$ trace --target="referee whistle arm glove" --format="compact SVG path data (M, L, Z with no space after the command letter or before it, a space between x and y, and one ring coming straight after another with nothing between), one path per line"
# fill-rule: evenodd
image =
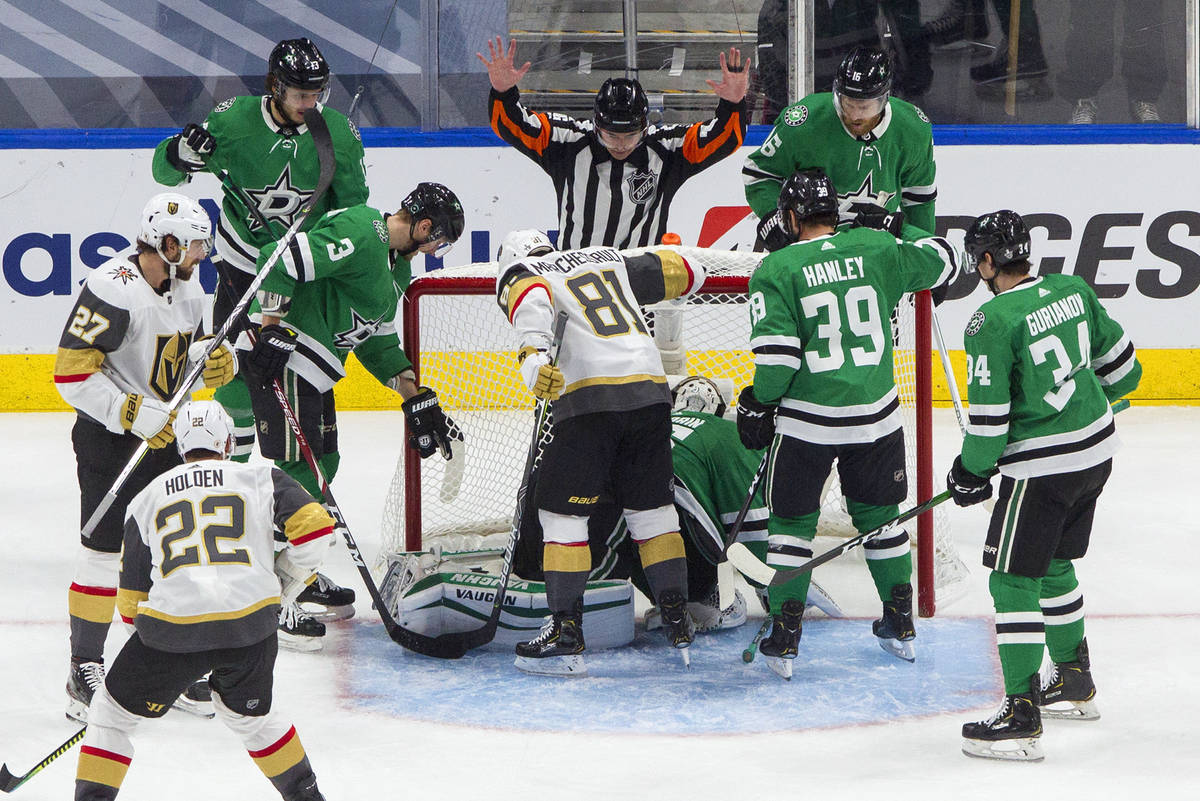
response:
M900 237L903 226L904 220L903 212L899 210L892 212L881 206L874 204L859 205L852 222L853 227L864 227L886 231L896 237Z
M990 478L981 477L967 470L962 463L961 454L955 458L947 477L947 488L957 506L964 507L976 504L984 501L991 497L993 493Z
M408 444L424 459L440 450L444 459L449 460L454 457L449 440L456 439L460 441L464 439L461 430L442 410L436 393L428 387L420 387L417 393L403 402L402 407L409 430Z
M784 227L782 213L777 208L774 212L761 219L757 227L757 238L754 248L754 252L774 252L793 243L793 238Z
M537 399L549 401L556 400L561 394L565 383L562 371L555 365L551 364L547 352L530 347L522 348L518 356L522 379Z
M189 123L180 134L173 138L167 145L167 157L172 166L184 172L193 173L204 169L206 158L216 150L216 139L205 128L194 123Z
M202 375L204 386L208 388L214 388L222 386L230 382L238 370L238 362L233 350L227 342L220 344L205 358L205 354L212 337L206 337L193 343L189 348L188 358L189 364L204 358L204 365Z
M129 431L146 441L148 446L153 449L163 448L173 442L175 437L172 426L176 412L163 403L136 393L131 393L121 397L119 416L120 425L124 430Z
M262 388L267 388L276 380L282 378L288 362L297 345L297 332L279 325L274 324L261 327L257 340L246 359L248 367L254 373Z
M737 430L743 446L751 450L760 450L770 445L775 433L775 418L777 406L761 403L754 395L752 385L747 385L739 395L737 406Z

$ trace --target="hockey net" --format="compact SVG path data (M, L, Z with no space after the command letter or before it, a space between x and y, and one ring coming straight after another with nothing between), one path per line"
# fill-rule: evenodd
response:
M516 335L495 301L496 262L439 271L416 279L405 293L403 345L423 384L434 388L446 413L462 428L466 442L455 442L456 457L448 462L437 456L421 461L411 448L404 448L389 488L383 511L381 566L388 555L439 547L443 552L505 547L534 419L533 398L520 380L515 361ZM685 368L671 382L685 375L704 375L717 382L731 407L738 391L753 380L753 359L749 351L750 317L747 305L747 281L764 254L677 247L689 260L703 264L708 278L699 293L671 307L682 309ZM929 297L905 296L893 318L895 375L904 421L909 491L903 510L933 495ZM938 507L909 529L917 541L918 609L923 616L933 615L936 595L945 604L962 593L966 570L952 543L945 507ZM834 473L824 497L817 536L849 537L855 535Z

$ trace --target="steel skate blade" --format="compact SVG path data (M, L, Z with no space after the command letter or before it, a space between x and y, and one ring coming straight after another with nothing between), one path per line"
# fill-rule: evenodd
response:
M903 641L892 638L878 638L881 647L884 651L910 663L915 662L915 647L912 641Z
M215 709L212 701L197 701L185 698L181 695L172 705L171 709L187 713L205 719L211 719L215 717Z
M688 647L677 648L680 655L683 665L685 669L690 669L690 655Z
M1094 700L1076 702L1072 701L1061 701L1045 706L1040 706L1040 712L1042 719L1086 721L1094 721L1100 719L1100 714Z
M564 678L578 678L587 676L586 664L581 654L536 658L517 656L513 664L520 670L528 674Z
M659 629L662 627L662 619L660 611L656 606L648 609L644 616L644 626L647 631Z
M962 743L962 751L965 755L973 757L1006 761L1021 761L1038 762L1045 758L1038 738L1017 738L1005 740L988 741L963 738Z
M65 713L67 719L86 726L88 722L88 704L73 698L69 698Z
M793 672L793 665L794 659L789 659L764 655L764 660L767 666L775 673L787 681L791 680Z
M280 630L278 633L278 641L279 647L289 650L299 652L314 652L322 649L323 645L321 638L317 637L300 636L288 634Z
M348 605L324 607L317 605L310 607L304 607L304 611L316 620L325 623L348 619L355 615L355 607L351 604Z

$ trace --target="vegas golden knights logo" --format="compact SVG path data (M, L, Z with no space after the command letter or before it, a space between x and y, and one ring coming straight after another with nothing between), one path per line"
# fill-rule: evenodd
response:
M178 203L173 201L169 201L167 205L167 210L169 214L174 215L178 213L179 205Z
M149 386L162 400L168 400L178 388L186 370L188 349L191 343L191 334L178 332L170 335L161 335L156 338L155 354L152 362Z

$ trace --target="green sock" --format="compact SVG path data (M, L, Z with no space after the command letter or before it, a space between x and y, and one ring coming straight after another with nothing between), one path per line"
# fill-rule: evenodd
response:
M1040 602L1045 621L1046 644L1051 658L1057 663L1076 662L1077 648L1085 636L1084 627L1083 596L1079 589L1072 562L1068 560L1053 559L1041 584Z
M773 514L769 518L768 528L769 534L766 550L766 561L769 566L785 570L795 568L812 557L812 543L815 536L820 510L795 518L779 517ZM786 600L798 600L805 603L811 579L811 572L807 572L785 584L771 587L768 594L769 607L772 615L780 614L782 605Z
M1039 600L1041 580L993 571L990 576L989 587L994 602L996 634L1006 694L1021 694L1030 692L1031 680L1039 671L1045 647L1045 630Z

